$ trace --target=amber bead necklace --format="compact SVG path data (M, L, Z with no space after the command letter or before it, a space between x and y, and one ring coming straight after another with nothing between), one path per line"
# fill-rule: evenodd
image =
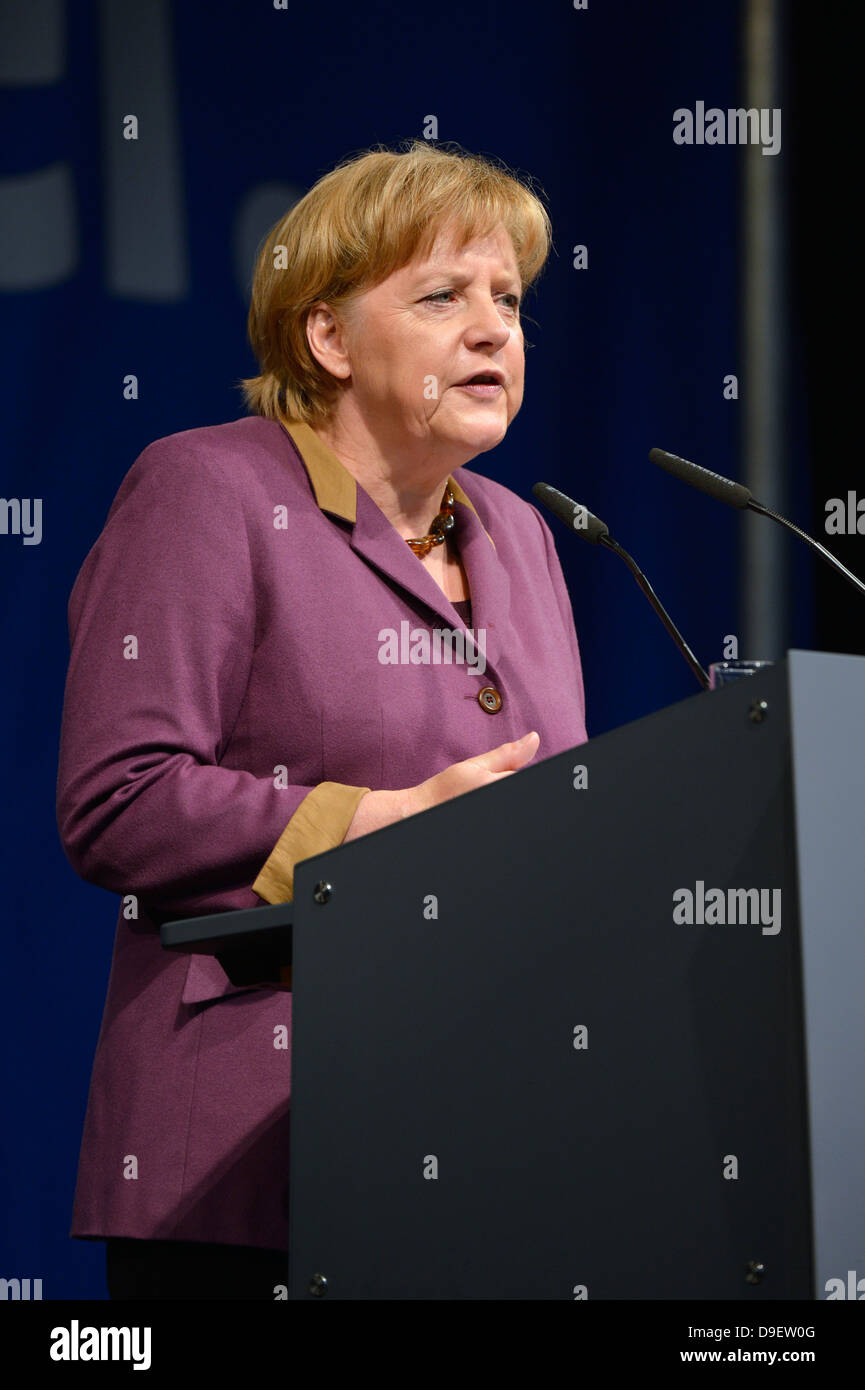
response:
M425 537L407 539L406 542L418 558L424 558L434 546L443 544L449 534L455 526L454 509L455 498L451 489L448 484L443 498L442 507L431 524L429 533Z

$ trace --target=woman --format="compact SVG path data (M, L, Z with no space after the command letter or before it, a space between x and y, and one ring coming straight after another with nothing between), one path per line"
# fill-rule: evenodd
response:
M331 170L269 233L256 266L249 323L261 374L243 384L252 415L225 425L188 430L150 444L127 474L69 598L71 653L61 736L57 818L65 851L80 876L122 896L106 1003L88 1100L71 1235L106 1240L111 1297L265 1297L286 1280L291 993L283 988L234 988L215 959L162 952L157 928L168 919L289 900L298 861L566 750L586 738L580 657L569 602L551 534L534 506L463 465L501 442L523 399L524 353L519 303L549 255L550 221L532 190L489 161L416 142L400 154L376 149ZM450 644L450 659L434 660L434 640Z

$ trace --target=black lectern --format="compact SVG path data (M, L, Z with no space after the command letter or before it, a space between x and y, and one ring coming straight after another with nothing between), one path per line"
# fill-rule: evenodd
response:
M290 1297L294 1299L803 1299L828 1297L832 1280L865 1275L865 1124L862 1102L865 861L865 658L792 651L783 663L736 684L691 698L484 788L299 865L293 903L164 925L166 948L215 952L233 979L261 979L292 951L293 1029Z

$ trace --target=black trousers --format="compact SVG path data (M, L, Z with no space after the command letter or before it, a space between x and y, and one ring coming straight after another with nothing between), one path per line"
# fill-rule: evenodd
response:
M194 1300L209 1299L274 1300L285 1296L283 1290L288 1281L288 1257L286 1251L208 1243L110 1238L106 1242L106 1272L110 1300Z

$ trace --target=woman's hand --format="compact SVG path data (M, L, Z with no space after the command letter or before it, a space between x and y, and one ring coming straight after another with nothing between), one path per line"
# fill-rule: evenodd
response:
M519 770L533 758L539 746L539 734L530 732L517 741L505 743L489 751L451 765L439 773L414 787L393 791L370 791L360 800L343 842L349 841L470 791L494 782Z

